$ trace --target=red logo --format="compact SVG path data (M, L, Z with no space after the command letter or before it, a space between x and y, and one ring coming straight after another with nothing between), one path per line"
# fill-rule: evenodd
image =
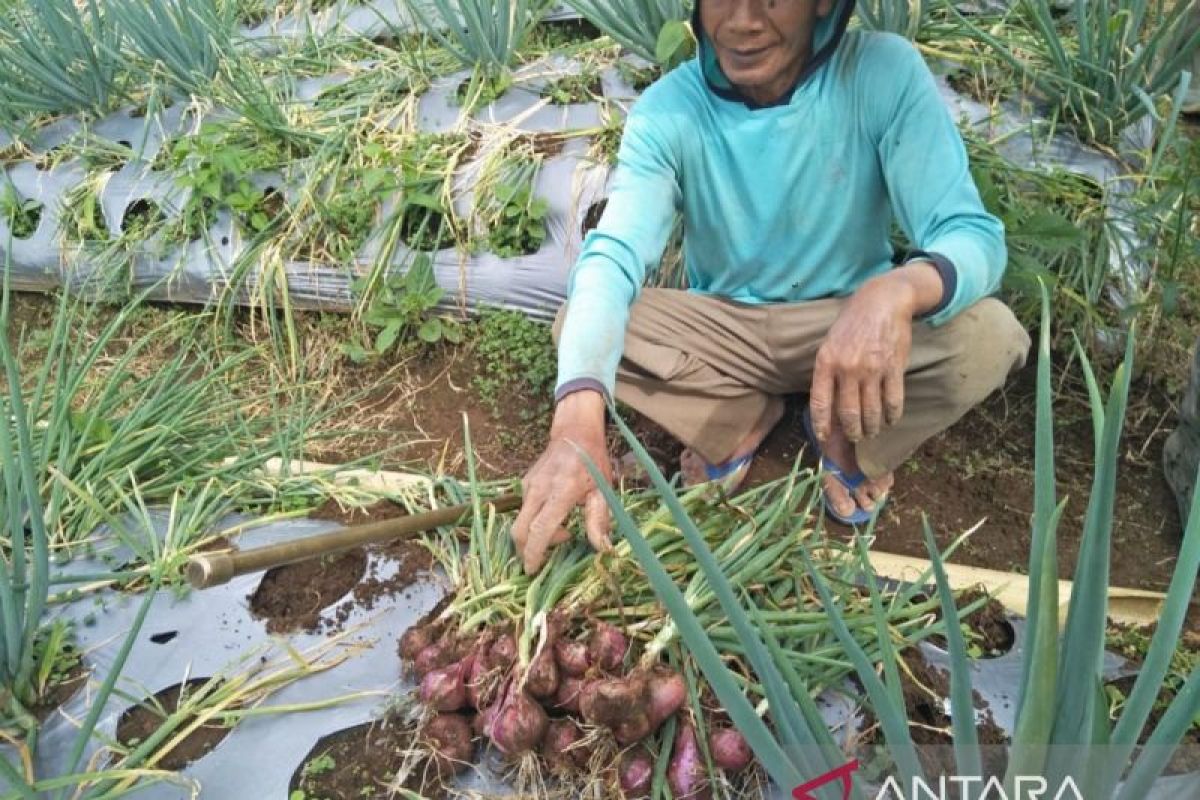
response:
M794 789L792 793L793 800L818 800L810 793L840 779L843 795L841 800L849 800L852 786L852 773L859 768L859 761L855 759L842 766L831 771Z

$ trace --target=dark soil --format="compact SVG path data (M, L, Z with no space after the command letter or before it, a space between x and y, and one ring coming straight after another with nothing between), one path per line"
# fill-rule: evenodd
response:
M1185 774L1200 771L1200 729L1194 724L1186 733L1164 770L1164 774L1171 775ZM1175 696L1174 692L1164 691L1160 695L1160 704L1152 709L1139 738L1139 744L1145 744L1158 725ZM1119 691L1127 698L1133 689L1137 676L1133 675L1112 681L1107 684ZM1136 760L1140 749L1132 755L1131 760Z
M382 599L400 594L429 573L433 564L432 554L418 541L405 540L355 549L342 554L310 560L269 570L249 599L251 612L267 621L268 632L277 633L300 629L308 631L335 630L344 625L355 610L371 610ZM385 500L364 508L342 508L332 499L310 513L310 518L337 522L349 526L394 519L408 514L404 506ZM331 619L322 619L321 612L344 598L348 594L352 595L353 602L341 605Z
M332 498L308 513L310 519L336 522L344 526L364 524L407 516L408 512L402 505L388 500L382 500L365 507L344 507Z
M967 641L968 648L974 647L980 650L976 657L983 658L994 658L1008 653L1015 644L1015 631L1002 604L990 596L981 587L965 590L957 599L957 606L961 609L969 606L980 600L985 600L984 604L964 618L963 622L976 637ZM935 635L928 638L930 643L944 649L948 646L943 635ZM936 616L941 619L940 609Z
M1156 629L1155 625L1137 627L1118 624L1109 620L1108 647L1128 659L1132 667L1139 668L1143 662ZM1181 670L1188 670L1189 666L1180 667L1176 660L1158 695L1156 707L1152 709L1139 738L1139 743L1144 744L1156 728L1187 676L1178 674ZM1193 724L1183 738L1165 769L1165 774L1181 774L1200 771L1200 724ZM1175 650L1176 659L1200 655L1200 608L1193 607ZM1127 699L1133 690L1137 674L1110 681L1107 685ZM1200 665L1200 660L1192 660L1191 665Z
M333 628L346 622L353 609L371 610L382 599L400 594L429 574L434 562L432 555L418 540L399 540L388 543L369 546L366 551L371 557L368 562L366 574L353 587L354 604L341 607L335 615ZM335 501L331 500L309 514L310 518L335 521L348 526L382 521L407 516L407 509L393 501L383 500L364 508L342 509ZM383 578L381 569L385 564L397 566L394 574Z
M179 706L181 685L187 691L193 691L207 684L209 679L197 678L170 687L155 694L153 699L128 708L122 713L117 725L116 739L129 748L147 740ZM208 754L229 734L231 728L213 724L203 724L156 762L156 767L168 770L179 770ZM195 717L189 717L181 723L177 731L191 724Z
M289 785L289 792L304 791L304 800L383 800L394 796L387 789L404 762L404 755L413 745L413 734L399 725L383 721L362 724L322 737L304 759L294 774ZM406 788L428 798L439 798L445 796L435 780L431 780L424 786L406 783Z
M267 630L275 634L298 629L314 631L320 627L320 615L322 610L334 604L352 590L366 576L367 556L365 549L360 548L338 555L308 560L272 569L266 572L256 590L248 597L251 614L266 620Z
M999 392L942 434L927 442L896 474L896 485L876 528L878 550L927 559L921 515L928 515L940 548L945 548L960 534L983 519L985 525L953 556L956 563L1024 573L1029 557L1033 488L1033 440L1035 405L1035 366L1032 362ZM1175 502L1161 470L1162 446L1177 417L1170 399L1160 387L1140 380L1134 384L1122 443L1113 532L1111 585L1163 591L1169 583L1181 543L1182 531ZM1055 452L1059 499L1070 498L1058 532L1060 574L1069 579L1074 572L1093 471L1092 421L1077 387L1071 387L1056 404ZM783 422L770 436L749 474L748 486L785 475L805 443L800 422L800 398L793 398ZM829 531L850 531L830 520Z
M520 478L536 459L546 443L550 420L548 413L530 413L530 408L541 398L530 398L515 380L500 387L493 403L485 402L474 385L474 378L483 373L484 363L470 348L445 346L428 349L410 359L402 380L378 383L363 403L364 413L386 415L390 428L415 432L410 444L394 456L401 464L429 472L465 476L464 441L464 416L469 420L471 444L479 475L483 479ZM352 447L322 451L322 459L331 463L347 462L371 452L370 436L357 436ZM363 372L369 381L370 367L366 367Z
M943 699L950 695L949 674L928 664L919 650L914 648L901 654L900 675L911 735L925 773L933 778L957 774L950 717L944 712ZM1007 735L994 721L983 700L976 692L974 696L975 708L982 713L982 721L976 723L985 776L1003 775L1007 766L1006 746L1009 740ZM873 715L867 711L861 728L865 733L862 743L874 749L877 758L882 754L879 750L885 743L882 731Z
M61 706L68 702L85 685L88 671L80 660L71 665L62 679L50 685L45 694L39 701L29 709L30 714L40 722L44 721L49 717Z

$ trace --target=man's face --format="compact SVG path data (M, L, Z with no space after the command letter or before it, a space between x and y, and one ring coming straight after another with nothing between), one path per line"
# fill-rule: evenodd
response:
M763 103L773 102L792 86L811 53L813 31L817 18L829 15L834 0L699 0L704 33L712 44L723 72L736 87L756 101Z

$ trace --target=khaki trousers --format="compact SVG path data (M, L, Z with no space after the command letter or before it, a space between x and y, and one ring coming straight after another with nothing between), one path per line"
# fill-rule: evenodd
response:
M616 398L655 422L710 463L725 462L768 409L772 396L809 392L816 352L846 301L843 297L792 304L746 305L722 298L670 289L645 289L632 307L616 384ZM923 442L944 430L1004 383L1008 375L1024 365L1031 339L1004 303L990 298L979 302L936 329L925 322L914 322L911 355L905 382L905 405L902 418L875 437L857 444L857 459L864 474L876 479L902 465ZM554 324L556 343L565 313L565 305Z

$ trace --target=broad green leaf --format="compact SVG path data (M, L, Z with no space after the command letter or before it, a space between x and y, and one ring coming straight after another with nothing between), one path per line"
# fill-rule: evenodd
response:
M393 320L381 330L376 339L375 346L375 351L380 354L386 353L394 346L403 327L403 322L398 320Z
M667 70L672 69L688 57L692 48L693 41L690 29L685 21L677 20L672 20L665 23L659 33L656 44L655 51L656 60Z
M421 192L412 192L405 194L403 202L407 206L413 206L425 208L437 212L444 212L444 207L439 197L430 194Z
M430 344L438 342L441 338L442 334L442 323L440 318L434 317L425 321L418 330L418 335L420 339Z
M1018 229L1009 233L1014 238L1030 241L1043 251L1050 253L1063 252L1081 244L1083 240L1083 231L1078 225L1063 215L1046 209L1039 209L1021 220Z
M348 342L340 344L342 351L353 363L361 365L368 360L368 352L362 345L356 342Z

